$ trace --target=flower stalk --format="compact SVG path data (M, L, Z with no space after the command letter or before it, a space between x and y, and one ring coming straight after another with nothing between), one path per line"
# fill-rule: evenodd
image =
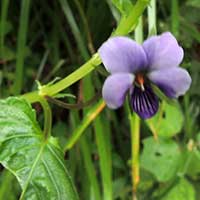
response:
M84 64L78 69L65 78L58 82L53 85L44 87L41 89L41 93L44 95L52 96L58 93L68 87L82 78L92 71L93 69L99 65L100 65L101 61L98 54L94 54L92 58Z
M140 178L139 167L139 158L140 140L140 119L136 113L131 113L130 111L129 117L130 121L131 133L131 152L132 156L131 169L132 182L133 186L132 189L133 195L133 199L137 198L136 197L137 186L138 186Z
M148 16L148 30L149 36L155 35L157 34L156 21L156 0L151 0L150 5L149 5L147 10Z
M132 185L132 194L133 200L137 200L136 191L137 193L137 187L139 183L140 179L139 159L140 147L140 119L136 113L131 113L131 111L129 111L130 126L131 132L131 158L132 156L131 163L131 167ZM138 26L137 27L135 31L135 39L140 43L144 42L143 41L143 22L142 17L140 17Z
M125 35L132 31L135 27L139 18L141 15L141 14L150 2L150 0L138 0L134 6L133 7L133 11L130 11L130 13L127 18L122 18L121 23L120 21L119 25L113 35L114 36Z

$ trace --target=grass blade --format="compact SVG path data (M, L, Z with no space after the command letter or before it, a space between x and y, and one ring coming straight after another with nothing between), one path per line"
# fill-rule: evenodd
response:
M148 30L149 36L154 35L158 34L157 33L156 22L156 0L151 0L150 5L148 7L148 11L147 9L148 15Z
M84 42L82 38L81 33L74 18L73 14L69 6L68 1L64 0L59 0L64 13L66 17L66 19L67 19L72 31L77 43L79 49L82 56L84 60L86 60L90 57L89 56L88 52L84 44Z
M102 122L106 122L102 120L101 116L98 116L95 121L95 130L97 145L100 162L100 168L102 180L103 188L103 192L104 200L111 200L113 199L112 194L112 174L111 155L111 150L107 134L109 134L105 129Z
M70 139L69 137L67 144L65 146L64 150L66 151L72 148L73 146L79 139L85 130L89 125L96 117L102 110L105 106L105 102L102 100L101 100L89 110L88 111L83 120L80 124L76 129L72 135Z
M176 36L178 36L179 22L179 5L178 0L171 0L171 27L172 33Z
M29 18L30 5L31 1L29 0L23 0L21 4L20 23L19 32L18 30L17 47L17 55L16 66L15 79L13 89L14 94L16 95L20 94L22 88L23 82L23 81L24 61L25 57L27 33Z
M3 59L4 57L3 55L4 51L4 44L5 28L7 15L9 3L9 0L2 0L1 5L1 16L0 23L1 21L0 26L0 60L2 56Z

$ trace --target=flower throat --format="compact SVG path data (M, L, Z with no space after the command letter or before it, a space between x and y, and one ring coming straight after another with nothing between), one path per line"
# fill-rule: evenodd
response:
M136 75L136 81L137 85L141 88L142 91L145 91L144 85L145 79L143 74L139 73L137 74Z

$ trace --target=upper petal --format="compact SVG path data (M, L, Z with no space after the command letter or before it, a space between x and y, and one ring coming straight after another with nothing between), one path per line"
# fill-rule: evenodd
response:
M103 64L104 64L106 69L111 73L126 72L132 72L132 73L138 70L140 70L146 67L147 65L147 60L146 55L141 45L137 44L135 41L127 37L113 37L109 39L99 48L99 50L98 51L102 60Z
M175 37L169 32L165 32L159 36L153 36L148 39L143 43L143 47L146 53L150 69L152 70L154 69L158 69L178 66L181 62L183 58L184 53L182 47L179 46Z
M128 90L132 85L134 80L134 75L126 73L116 73L112 75L111 75L105 80L102 91L102 95L108 107L115 109L121 106L122 106L123 103L125 99L126 94Z
M180 95L184 95L185 93L189 88L191 84L191 78L189 74L186 70L179 67L173 67L173 68L157 70L153 71L148 74L148 78L160 88L168 97L172 98L176 98L180 96Z

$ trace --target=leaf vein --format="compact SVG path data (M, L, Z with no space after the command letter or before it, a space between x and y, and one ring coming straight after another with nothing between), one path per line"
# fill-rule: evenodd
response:
M28 187L30 180L31 179L36 166L37 166L37 164L41 156L43 151L46 144L45 142L44 144L42 144L41 148L37 156L35 161L32 166L26 182L22 192L19 200L22 200L24 197L26 191Z
M57 184L54 180L55 180L55 178L52 173L48 165L45 160L42 159L42 162L44 165L48 174L49 174L50 179L54 186L55 186L58 198L57 200L61 199L61 196L58 185Z
M62 166L64 170L67 175L68 176L69 176L68 171L67 171L65 166L57 154L51 147L50 145L47 145L47 148L51 151L54 156L58 161L61 166Z
M32 137L37 138L35 137L40 138L42 137L40 135L32 134L18 134L20 135L15 135L8 137L7 137L2 140L3 142L8 140L22 137ZM0 139L0 141L1 141L1 140Z

